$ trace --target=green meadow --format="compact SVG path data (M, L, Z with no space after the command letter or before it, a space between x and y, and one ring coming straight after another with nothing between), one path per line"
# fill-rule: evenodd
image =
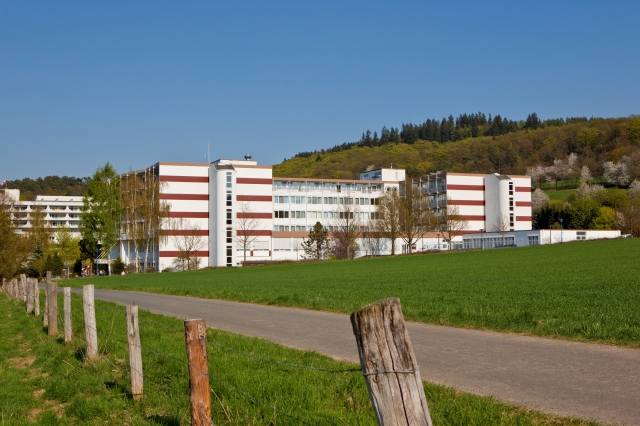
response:
M25 304L0 295L0 425L104 425L190 425L188 373L182 321L141 311L139 315L144 377L144 396L137 402L131 395L124 307L96 300L96 313L100 358L92 361L86 360L84 354L82 301L79 296L72 296L74 342L65 345L60 336L48 337L40 319L25 313ZM209 375L212 392L212 420L215 425L376 425L362 373L358 371L336 372L335 370L355 369L356 365L336 361L316 353L293 350L263 340L210 329L207 334ZM425 383L425 391L435 425L596 425L590 422L557 417L500 402L492 398L472 395L441 386ZM335 371L330 372L312 371L306 366ZM57 303L62 306L62 296ZM272 360L289 365L276 364Z
M62 284L79 287L90 282L103 289L131 290L219 299L347 313L372 302L387 297L400 297L405 318L411 321L613 344L640 348L640 239L617 239L531 247L399 256L352 260L309 263L293 263L259 267L211 269L191 272L144 274L71 280Z

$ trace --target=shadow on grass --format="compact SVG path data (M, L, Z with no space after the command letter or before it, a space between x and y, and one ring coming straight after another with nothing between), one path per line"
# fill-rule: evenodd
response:
M144 419L153 424L169 426L178 426L180 425L180 421L174 417L155 415L151 416L149 416Z

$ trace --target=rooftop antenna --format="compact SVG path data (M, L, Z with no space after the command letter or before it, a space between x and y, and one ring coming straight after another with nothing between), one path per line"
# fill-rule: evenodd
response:
M393 163L391 163L390 166L391 169L393 169Z
M210 161L210 143L206 144L208 145L207 152L207 163L211 162Z

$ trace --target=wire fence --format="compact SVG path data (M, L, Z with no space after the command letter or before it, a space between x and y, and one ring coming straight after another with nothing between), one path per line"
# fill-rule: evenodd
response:
M94 330L100 344L97 357L109 363L116 369L120 369L123 365L116 365L107 355L111 344L120 345L129 350L133 347L137 347L146 355L180 363L183 369L188 369L190 365L186 356L182 357L153 347L147 343L138 345L119 337L122 333L122 320L127 321L128 314L124 306L115 307L106 302L101 302L97 304L84 302L82 308L73 310L81 313L80 318L73 318L71 330L73 338L76 338L85 345L78 348L83 359L87 358L88 343L84 334L88 330ZM291 370L303 370L320 373L337 374L362 372L362 368L331 369L308 365L296 364L259 355L227 345L207 336L206 348L216 348L255 362L264 363L279 367L285 372ZM284 410L222 378L203 371L199 371L208 376L209 380L224 387L255 406L269 409L273 413L304 425L320 424L316 421L303 419L301 415L292 415L292 409ZM143 375L143 371L137 369L130 363L129 368L144 378L144 384L151 385L154 389L158 389L172 399L185 399L190 400L192 396L188 394L179 394L169 391L166 384ZM155 332L178 334L185 335L185 330L172 327L150 318L142 317L138 314L136 320ZM99 314L110 323L108 329L100 331L85 320L83 311L88 308ZM57 322L59 330L64 330L65 325L58 308ZM77 302L82 303L81 296L71 297L71 304L77 308ZM213 387L209 386L210 392L214 397L218 398L214 391ZM10 296L14 296L20 292L12 291ZM43 308L41 315L48 315ZM109 320L107 315L114 313ZM205 416L210 423L209 417Z

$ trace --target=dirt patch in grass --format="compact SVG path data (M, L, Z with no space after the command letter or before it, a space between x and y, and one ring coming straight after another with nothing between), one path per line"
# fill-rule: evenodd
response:
M36 359L35 357L31 357L21 358L17 357L15 358L11 358L7 360L11 363L12 368L21 369L31 366Z
M39 398L44 394L45 390L44 389L40 389L33 392L33 397L35 398Z
M30 370L30 373L26 380L48 377L49 375L50 374L46 372L42 372L40 368L34 368Z

